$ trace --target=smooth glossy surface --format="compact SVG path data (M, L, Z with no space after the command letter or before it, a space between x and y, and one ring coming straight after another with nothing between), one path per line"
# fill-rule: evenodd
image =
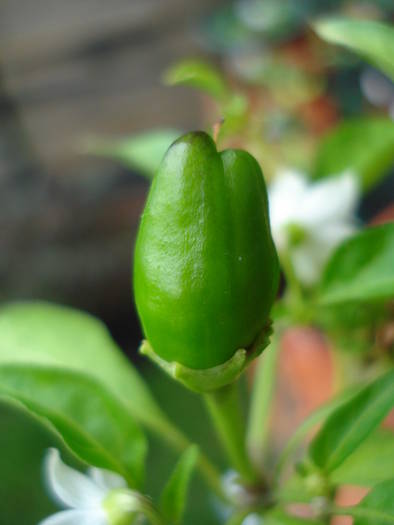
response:
M279 267L269 228L267 194L261 171L255 159L245 151L227 150L219 154L212 139L204 132L194 132L181 137L169 149L153 181L141 222L135 251L134 274L134 287L136 304L146 336L157 355L168 361L175 361L192 368L203 369L219 365L233 356L237 349L250 347L264 326L277 291Z

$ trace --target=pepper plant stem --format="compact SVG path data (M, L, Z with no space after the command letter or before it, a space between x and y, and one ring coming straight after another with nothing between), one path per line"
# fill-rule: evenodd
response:
M263 466L270 421L270 410L275 387L276 370L279 351L279 338L277 333L272 336L270 345L258 359L256 369L253 386L247 434L247 446L249 454L254 464L261 470Z
M236 382L211 392L204 395L204 398L218 436L225 450L232 465L241 476L246 483L253 484L257 481L257 475L247 455L245 443L245 423L242 416L238 388L238 383Z

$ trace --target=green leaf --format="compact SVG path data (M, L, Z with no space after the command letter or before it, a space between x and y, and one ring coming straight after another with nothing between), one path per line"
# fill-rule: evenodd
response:
M208 93L215 98L219 100L223 100L228 96L229 92L228 88L224 79L217 69L208 63L200 60L189 59L177 63L166 71L164 75L164 82L169 85L187 85Z
M318 149L312 170L312 175L316 178L320 178L340 174L346 170L351 169L359 176L362 187L367 190L377 183L387 174L394 162L394 123L391 119L373 117L367 118L363 117L344 121L328 133L321 141Z
M340 406L352 398L359 388L352 387L343 391L332 399L315 410L299 425L286 444L281 453L276 466L276 479L278 479L288 462L291 456L294 455L297 450L306 439L306 437L311 430L327 418Z
M287 514L280 510L275 510L270 512L262 517L262 525L323 525L322 522L314 520L307 519L303 519L298 517Z
M334 253L324 270L318 295L319 303L329 305L351 302L374 301L393 298L394 292L394 223L389 223L384 225L365 229L358 234L342 243Z
M250 522L259 523L262 525L323 525L323 523L319 521L308 519L303 519L286 513L281 510L277 509L267 512L260 516L259 514L252 512L252 513L245 511L240 511L229 518L225 525L240 525L245 524Z
M309 448L309 455L315 465L328 473L332 472L342 464L347 457L351 455L379 424L388 412L394 405L394 369L379 378L364 388L348 401L337 408L328 418L318 433L312 441Z
M131 136L117 141L94 138L85 141L84 148L85 152L118 160L127 166L141 171L147 178L152 179L159 166L161 161L170 145L181 135L180 131L172 129L159 129Z
M141 487L144 475L144 465L147 448L146 438L123 405L100 384L87 375L80 372L63 370L59 368L17 364L19 365L0 365L0 394L4 400L12 400L21 404L37 418L44 421L50 428L58 433L72 452L86 463L118 472L134 487Z
M374 487L358 505L349 509L349 513L354 517L353 525L394 525L394 478L383 482Z
M0 365L11 364L53 366L61 369L85 373L100 383L117 399L122 403L132 417L165 437L170 441L179 442L181 438L158 406L145 383L131 364L121 352L112 339L105 325L95 318L85 313L65 307L43 302L23 302L3 306L0 310Z
M192 445L183 453L176 466L163 491L161 498L161 509L168 522L173 523L180 523L186 504L187 493L188 487L190 483L193 471L196 465L198 454L198 446Z
M314 27L319 36L328 42L344 46L355 52L380 69L392 79L394 80L394 29L387 24L370 20L359 20L347 18L331 17L327 17L315 22Z
M368 487L373 486L392 477L394 472L394 435L392 431L379 429L372 433L365 442L361 444L359 448L345 460L339 468L333 473L332 478L333 483L338 484L358 485Z

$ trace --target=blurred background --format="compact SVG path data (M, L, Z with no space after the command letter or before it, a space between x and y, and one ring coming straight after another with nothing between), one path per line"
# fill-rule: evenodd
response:
M323 14L332 13L391 22L394 16L393 0L233 0L201 0L195 3L184 0L67 0L1 0L0 5L0 300L45 299L83 309L102 317L121 346L149 380L155 394L168 397L167 411L188 433L199 433L213 455L219 454L212 443L203 412L194 396L184 391L180 399L178 388L138 357L137 349L141 334L133 304L130 277L134 237L156 159L179 132L202 128L209 130L223 115L215 97L184 86L172 86L169 68L182 59L200 59L231 87L233 98L222 144L246 147L259 159L268 180L284 164L308 172L316 165L316 150L321 138L344 119L366 115L394 117L394 86L390 80L354 55L320 41L308 23ZM4 407L0 409L0 525L34 525L52 509L42 485L40 468L43 450L53 441L25 415ZM394 215L393 142L387 143L387 163L380 168L390 174L366 193L358 213L362 221L381 220ZM150 492L155 494L170 469L175 457L152 444ZM188 523L215 523L196 480ZM328 366L322 357L321 369Z

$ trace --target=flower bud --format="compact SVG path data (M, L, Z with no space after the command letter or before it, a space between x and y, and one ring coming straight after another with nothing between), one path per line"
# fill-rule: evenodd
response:
M127 489L117 489L110 492L104 500L103 505L106 515L106 519L109 525L132 525L140 522L139 518L142 516L148 517L153 516L155 512L149 499L138 492Z
M182 136L169 148L153 181L141 221L135 250L134 269L134 287L136 304L146 337L155 354L167 362L176 362L191 369L206 369L218 366L232 358L238 349L249 349L269 323L269 313L277 292L279 272L278 261L269 226L267 193L262 173L256 160L247 152L239 150L225 150L219 154L211 137L204 132L194 132Z

